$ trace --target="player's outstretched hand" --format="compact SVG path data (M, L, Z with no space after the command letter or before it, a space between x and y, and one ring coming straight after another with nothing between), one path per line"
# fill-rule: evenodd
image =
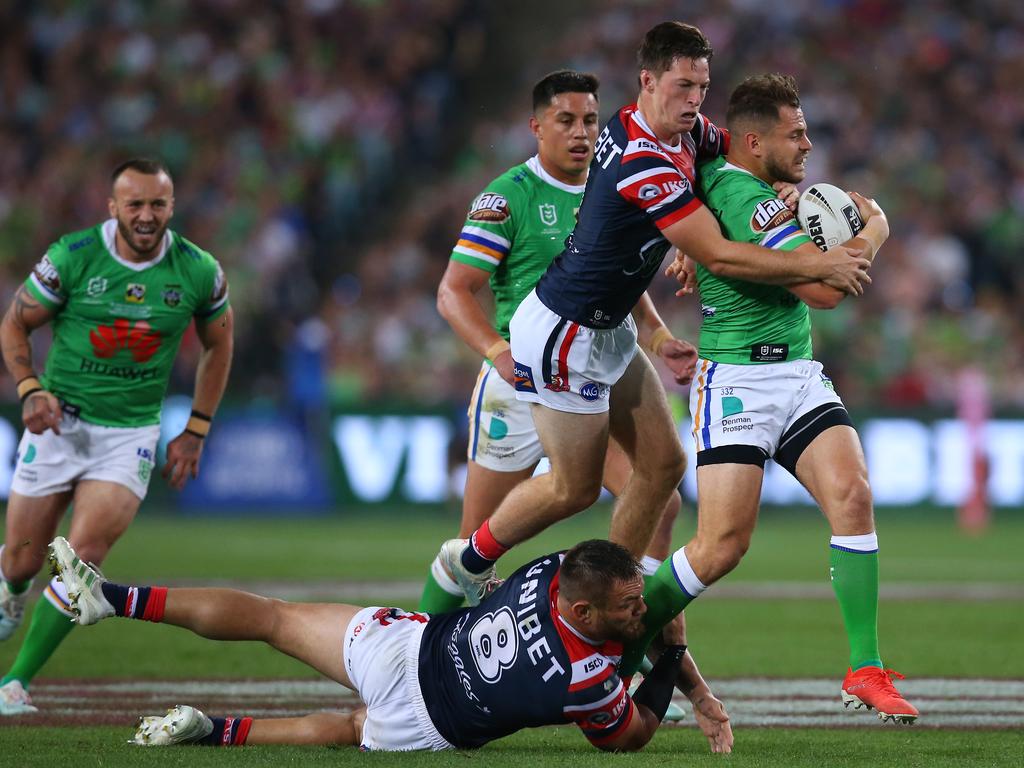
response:
M194 480L198 475L200 459L203 447L203 439L184 431L167 444L166 461L161 474L172 488L179 491L183 489L189 476Z
M722 702L713 695L708 687L703 685L703 690L692 694L691 699L695 720L708 741L712 753L731 753L734 739L728 714Z
M22 410L23 423L29 432L35 434L42 434L47 429L52 429L55 434L60 434L60 423L63 415L59 400L51 393L43 389L28 396L25 400Z
M772 184L773 188L777 193L777 198L783 202L791 211L796 212L800 196L799 190L795 185L788 182L779 181Z
M663 341L658 350L658 354L672 372L676 383L682 386L689 384L694 377L698 353L696 348L687 341L673 338Z
M867 272L871 264L870 260L864 257L864 249L842 245L837 245L822 253L824 274L821 278L822 282L850 295L858 296L863 294L866 285L872 282Z

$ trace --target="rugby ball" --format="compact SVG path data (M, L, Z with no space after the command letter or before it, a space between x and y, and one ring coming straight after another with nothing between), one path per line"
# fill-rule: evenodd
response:
M858 208L850 196L843 190L833 185L825 183L817 183L806 189L799 198L797 217L802 228L813 240L818 247L823 251L849 240L862 230L864 226Z

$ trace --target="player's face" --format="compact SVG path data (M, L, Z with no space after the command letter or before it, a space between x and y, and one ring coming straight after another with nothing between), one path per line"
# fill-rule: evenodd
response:
M538 142L538 149L543 166L559 180L570 184L579 184L584 181L592 158L598 130L598 102L594 94L566 92L556 95L547 107L537 112L530 123Z
M174 200L172 182L165 173L145 174L129 168L119 176L114 184L112 195L108 202L108 208L111 216L117 219L119 235L135 254L142 257L149 257L159 247L173 213Z
M641 97L644 101L643 112L659 139L673 145L680 133L688 133L694 126L710 85L709 61L705 58L694 59L677 58L669 69L657 75L647 70L641 72Z
M597 610L594 629L596 634L602 639L628 642L642 636L644 629L643 618L648 608L642 597L644 583L642 577L638 576L634 580L618 582L611 591L604 606Z
M780 120L762 139L765 149L764 161L767 174L775 181L783 181L795 184L803 180L806 174L806 161L812 146L807 134L807 126L801 108L786 106L779 109Z

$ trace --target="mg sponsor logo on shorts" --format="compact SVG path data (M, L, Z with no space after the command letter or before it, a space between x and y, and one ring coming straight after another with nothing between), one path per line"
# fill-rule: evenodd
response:
M585 401L595 401L602 397L608 389L594 382L587 382L579 388L579 394Z
M130 352L135 363L144 363L149 361L161 346L161 338L158 332L154 331L148 322L140 321L133 323L126 319L119 318L111 325L100 325L91 331L89 336L96 358L107 359L113 357L119 349L127 348Z
M514 361L514 386L517 391L536 393L537 389L533 378L532 369L528 366Z

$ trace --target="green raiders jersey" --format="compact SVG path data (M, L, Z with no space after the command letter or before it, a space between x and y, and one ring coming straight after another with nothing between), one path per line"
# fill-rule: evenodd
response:
M509 322L519 304L529 294L552 261L563 249L565 240L574 228L585 185L573 186L560 182L544 170L537 155L510 169L492 181L472 203L463 228L450 259L491 272L490 285L495 297L495 329L507 340L509 336Z
M111 219L90 229L66 235L50 247L24 285L28 292L54 313L53 340L42 379L43 387L78 410L83 420L104 426L135 427L159 423L163 398L180 339L194 316L198 322L209 322L225 312L229 303L226 280L215 258L168 229L158 256L145 263L133 263L118 256L115 247L116 220Z
M729 364L753 364L812 358L809 308L792 293L780 287L715 276L698 264L697 276L702 306L702 322L698 351L702 358ZM751 243L776 250L789 251L812 241L800 228L795 216L776 196L775 191L761 179L719 157L701 166L699 172L702 199L717 219L726 238L733 241Z

